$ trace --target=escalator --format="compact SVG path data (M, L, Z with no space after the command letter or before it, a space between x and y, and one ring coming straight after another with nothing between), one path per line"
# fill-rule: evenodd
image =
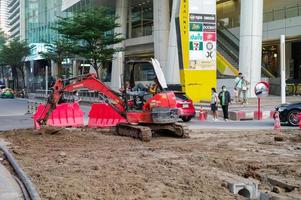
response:
M220 23L218 23L217 34L217 61L218 77L221 78L227 78L235 76L238 74L239 64L239 40L236 36ZM269 78L274 78L275 76L269 72L266 68L262 66L261 68L262 70L262 74Z

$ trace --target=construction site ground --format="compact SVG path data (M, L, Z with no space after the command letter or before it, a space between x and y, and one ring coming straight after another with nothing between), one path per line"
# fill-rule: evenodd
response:
M279 131L269 130L247 131L237 130L233 131L229 130L222 131L208 130L204 131L196 130L190 133L191 138L185 139L176 138L171 136L155 136L151 142L145 143L135 139L113 135L114 131L107 131L79 129L64 129L54 134L27 129L2 132L0 135L9 145L17 160L36 186L42 198L51 200L58 199L83 199L87 200L98 199L200 199L204 200L221 199L245 199L243 196L231 194L223 180L223 175L228 173L242 177L257 179L260 183L258 188L262 191L273 191L286 199L300 199L301 195L301 130L294 129ZM269 177L273 177L285 185L276 186L269 182ZM292 191L288 186L295 188Z

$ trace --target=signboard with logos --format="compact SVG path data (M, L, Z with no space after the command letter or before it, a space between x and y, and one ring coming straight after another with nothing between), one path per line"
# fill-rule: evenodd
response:
M216 43L217 39L216 28L216 0L180 0L178 23L176 23L177 27L177 32L179 55L180 76L182 89L195 103L201 100L209 100L211 96L211 88L216 86Z
M189 52L190 62L189 69L196 70L216 70L216 19L215 15L209 14L198 14L190 13L189 22L190 26L189 35L190 35L189 42L189 47L190 45Z
M45 59L39 54L42 52L47 52L47 45L48 45L50 44L42 43L30 43L31 50L30 51L30 55L25 58L25 61L40 60Z

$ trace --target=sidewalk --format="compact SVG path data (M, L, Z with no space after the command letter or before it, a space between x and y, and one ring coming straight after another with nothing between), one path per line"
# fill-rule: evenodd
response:
M20 188L20 187L16 181L7 169L3 166L1 162L0 163L0 199L3 200L23 200L23 194Z
M22 192L19 186L15 180L5 167L1 164L0 165L0 199L3 200L24 200Z
M229 107L229 116L230 120L252 120L257 119L257 113L258 105L257 98L252 98L248 99L248 104L243 105L239 103L230 104ZM281 104L281 97L279 96L270 96L262 98L261 99L261 105L262 119L267 119L271 118L277 105ZM203 102L199 103L195 103L195 108L198 116L201 106L203 110L207 111L210 116L211 114L210 107L210 103L208 102ZM288 96L286 99L288 104L289 103L301 102L301 96ZM219 107L218 115L222 117L222 112L220 106Z

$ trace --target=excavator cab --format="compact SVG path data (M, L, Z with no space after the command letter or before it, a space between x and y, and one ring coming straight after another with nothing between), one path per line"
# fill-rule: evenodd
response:
M166 81L162 70L158 61L154 59L150 61L146 61L142 60L134 61L133 60L126 62L124 69L124 78L123 82L124 88L123 90L125 94L123 95L126 106L127 112L127 118L130 122L141 123L154 123L159 124L176 123L178 119L178 111L176 107L176 102L174 93L172 91L168 91Z
M155 71L153 66L151 62L147 61L140 61L142 60L136 61L132 60L127 62L124 68L123 90L123 96L127 105L128 110L142 110L143 105L154 95L157 93L159 88L163 90L157 80Z

